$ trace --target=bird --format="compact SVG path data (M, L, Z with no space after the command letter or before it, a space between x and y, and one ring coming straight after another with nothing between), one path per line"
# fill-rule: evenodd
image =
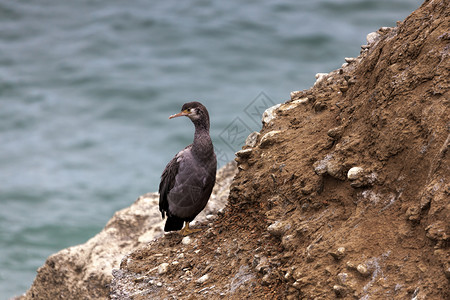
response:
M188 117L194 125L195 131L193 143L189 145L177 153L167 165L162 173L159 188L159 209L163 219L167 216L164 228L164 232L179 231L184 236L202 230L189 228L189 223L204 209L207 204L215 184L217 166L217 162L212 141L209 134L210 124L209 115L205 106L198 101L185 103L179 113L169 116L169 119L184 116Z

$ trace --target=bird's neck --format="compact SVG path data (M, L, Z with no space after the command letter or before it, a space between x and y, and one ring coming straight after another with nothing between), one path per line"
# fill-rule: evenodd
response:
M195 131L193 145L192 149L196 156L200 157L209 155L213 150L213 147L211 139L209 133L209 128L206 126L201 126L204 124L195 124Z

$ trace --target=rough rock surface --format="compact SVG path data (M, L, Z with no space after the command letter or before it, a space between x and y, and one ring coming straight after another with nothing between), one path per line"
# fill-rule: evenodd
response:
M117 211L101 232L84 244L68 248L50 256L44 265L38 269L38 273L31 288L22 299L107 299L109 294L109 285L112 279L112 268L118 268L122 257L135 249L146 244L152 240L163 235L163 228L165 220L162 220L158 207L159 195L155 193L149 193L139 197L130 207ZM229 193L230 184L237 171L235 163L229 163L217 172L217 182L206 209L196 218L196 222L204 222L213 216L225 206Z
M447 1L429 0L395 28L383 28L368 35L368 43L357 58L346 58L342 68L327 74L321 74L312 89L291 93L291 100L266 113L262 130L253 145L246 145L237 157L239 172L232 183L227 205L217 218L209 217L209 225L203 231L184 238L172 232L152 241L162 224L155 225L153 215L159 217L158 211L148 213L147 207L155 208L155 193L142 197L130 208L118 212L101 233L83 245L69 248L49 257L45 265L38 270L38 276L24 299L105 299L109 292L112 299L256 299L260 298L279 299L450 299L450 112L450 10ZM271 132L278 132L261 144L261 138Z
M222 214L206 230L184 239L176 233L169 234L133 251L123 258L119 269L114 269L111 290L111 299L260 299L333 299L337 297L348 299L450 299L450 182L450 8L447 1L428 1L395 28L382 28L368 37L368 43L357 58L348 58L342 68L325 75L309 90L291 93L291 100L270 111L271 118L265 118L263 128L254 147L238 155L239 171L232 184L228 203ZM277 132L266 144L260 141L268 132Z

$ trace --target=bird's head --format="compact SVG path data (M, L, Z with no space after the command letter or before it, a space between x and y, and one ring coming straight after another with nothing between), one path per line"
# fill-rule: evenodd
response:
M194 122L200 119L207 120L209 123L209 116L205 106L198 102L188 102L190 103L185 103L182 107L181 112L178 113L170 116L169 119L175 118L177 117L186 116L192 120Z

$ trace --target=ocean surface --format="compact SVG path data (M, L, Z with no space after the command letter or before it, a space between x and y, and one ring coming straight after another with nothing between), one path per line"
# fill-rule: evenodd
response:
M215 1L198 0L188 1L123 1L99 0L61 1L57 0L25 1L0 0L0 300L24 293L32 283L37 270L49 255L67 247L83 243L100 231L115 211L131 205L140 194L157 191L160 175L166 164L177 152L193 140L193 126L187 118L168 119L169 115L179 112L183 103L198 100L205 104L211 115L211 133L220 166L233 159L248 134L261 129L260 116L266 107L288 100L291 91L309 88L315 82L315 73L332 71L344 64L344 57L357 57L367 34L383 26L394 26L419 7L422 1L413 0Z

